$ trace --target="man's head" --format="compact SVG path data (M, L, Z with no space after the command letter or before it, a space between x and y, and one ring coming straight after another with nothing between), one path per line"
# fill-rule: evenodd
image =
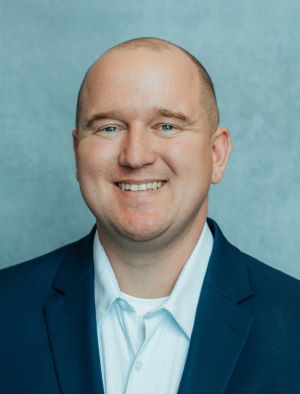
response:
M206 218L209 184L220 182L230 151L230 138L227 130L218 126L218 114L214 92L209 76L199 63L182 49L159 39L137 39L114 47L99 58L88 71L79 92L77 126L73 133L77 168L77 175L83 196L87 204L96 217L102 236L111 241L131 245L136 242L158 247L200 231Z
M139 48L147 48L153 51L159 51L177 49L181 51L194 63L198 70L199 76L199 84L201 87L199 94L203 100L202 105L206 106L208 115L209 115L212 127L215 131L219 122L219 114L215 92L213 83L207 71L197 58L183 48L175 44L165 40L148 37L138 38L120 43L106 51L103 55L113 50L124 49L133 50ZM76 111L76 129L80 129L80 121L83 104L83 94L88 76L89 72L92 68L100 59L99 59L89 67L82 82L78 93Z

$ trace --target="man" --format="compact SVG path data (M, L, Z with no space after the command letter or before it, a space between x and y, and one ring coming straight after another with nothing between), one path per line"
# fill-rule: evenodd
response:
M73 137L77 176L83 197L96 219L96 226L89 235L80 240L34 260L2 271L0 275L1 346L0 359L0 393L5 394L42 394L136 393L147 394L236 393L247 394L299 393L300 361L299 314L300 288L298 281L242 253L225 239L216 223L207 218L209 186L221 180L231 149L229 130L218 126L218 111L212 83L206 71L194 57L174 44L158 39L142 38L123 43L109 50L92 65L82 83L78 98L76 126Z

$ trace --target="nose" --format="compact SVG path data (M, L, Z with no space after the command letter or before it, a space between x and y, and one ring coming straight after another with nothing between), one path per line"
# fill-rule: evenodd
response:
M136 128L130 128L126 133L123 138L123 139L119 155L119 164L122 166L129 167L135 169L141 168L144 166L149 165L154 163L156 159L156 153L153 144L152 137L146 129L140 127Z

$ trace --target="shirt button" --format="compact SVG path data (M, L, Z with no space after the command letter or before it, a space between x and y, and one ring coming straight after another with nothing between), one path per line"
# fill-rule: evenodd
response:
M143 365L143 363L139 361L138 360L135 364L135 369L136 371L140 371L142 369Z

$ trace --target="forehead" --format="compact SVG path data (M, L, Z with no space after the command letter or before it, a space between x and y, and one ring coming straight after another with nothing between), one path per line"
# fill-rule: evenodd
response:
M89 71L83 92L84 111L91 112L101 109L109 111L114 109L144 111L148 108L152 108L157 106L172 107L177 110L188 110L192 111L199 106L199 99L201 88L201 84L197 67L180 49L165 49L161 51L156 51L143 48L133 49L121 49L112 50L101 57Z

